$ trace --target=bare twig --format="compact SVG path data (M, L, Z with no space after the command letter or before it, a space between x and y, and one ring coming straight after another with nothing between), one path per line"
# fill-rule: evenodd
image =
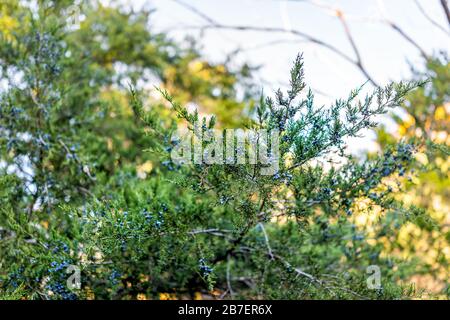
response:
M305 278L307 278L310 282L322 287L328 291L333 294L337 291L341 291L349 293L361 299L368 299L368 298L354 291L344 287L335 285L330 285L328 281L322 280L305 271L299 267L295 267L293 269L298 276ZM283 264L288 268L292 268L292 267L290 263L283 257L276 254L272 256ZM247 247L251 251L259 250L257 249ZM334 278L339 279L338 276Z
M245 25L224 25L215 20L191 5L179 0L172 0L203 19L208 24L201 26L183 26L183 29L198 29L204 31L204 30L213 29L231 30L242 31L269 32L274 33L285 33L294 35L331 51L348 62L356 66L373 85L378 86L370 76L360 61L354 59L336 47L326 42L306 33L297 30L281 28L282 27L265 27Z
M432 24L442 31L448 36L450 36L450 32L429 16L425 9L422 6L418 0L414 0L416 5L426 19Z
M245 52L253 50L257 50L276 45L283 44L297 44L300 42L309 42L306 40L301 40L283 39L278 39L276 40L270 41L243 48L242 48L238 51L244 52L245 50Z
M85 173L88 178L92 181L96 181L96 178L91 175L90 170L88 166L82 164L82 163L70 150L63 141L59 139L58 141L64 149L75 161L81 167L81 171Z
M406 40L411 44L418 49L423 58L427 59L429 58L427 54L421 46L414 40L401 28L394 22L386 19L386 23L398 33Z
M92 192L87 189L83 187L79 186L78 189L85 194L90 196L94 198L95 196Z
M366 77L369 81L378 86L371 76L369 74L364 66L363 67L362 59L361 55L355 42L345 18L344 19L344 14L342 11L338 10L337 9L336 14L342 24L347 37L352 47L356 57L356 61L355 63L357 66Z
M445 0L440 0L442 6L448 21L448 22L450 26L450 11L448 7L447 1Z
M193 230L189 232L190 235L205 234L210 234L216 236L226 237L227 235L224 233L230 233L233 231L229 230L224 230L216 228L213 228L209 229L201 229Z
M222 300L228 293L229 292L228 289L226 290L219 296L219 300Z
M217 22L213 19L199 10L195 7L183 1L179 0L173 0L173 1L189 10L190 11L194 13L206 21L213 25L217 25Z
M380 20L381 22L386 24L403 37L405 40L418 49L423 58L427 59L429 58L427 54L423 48L412 38L398 25L388 17L387 11L384 5L384 1L382 0L378 0L378 6L382 17Z
M334 15L338 17L343 25L344 29L355 54L357 58L355 63L360 69L366 77L370 80L369 76L362 65L362 59L358 49L354 40L350 32L350 30L344 18L344 12L340 9L331 7L328 5L320 2L316 0L309 0L305 1L316 6L321 7L329 11ZM424 58L428 60L428 56L423 48L415 41L401 28L395 23L391 20L387 18L385 13L384 6L382 1L380 1L381 8L385 17L381 20L376 18L364 19L370 21L378 21L386 24L393 28L397 32L406 40L411 44L416 47ZM371 80L372 84L374 82Z
M339 286L330 286L327 282L316 277L304 271L301 268L297 267L293 269L299 276L304 277L310 280L311 282L316 284L322 287L332 293L334 293L333 290L338 290L346 292L351 294L361 299L368 299L368 298L357 293L347 288ZM276 255L275 254L275 258L276 258L288 267L291 267L290 263L286 261L283 257Z

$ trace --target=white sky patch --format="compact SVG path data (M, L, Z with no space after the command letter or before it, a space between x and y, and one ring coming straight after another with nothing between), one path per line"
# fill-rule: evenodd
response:
M286 2L283 1L279 3L279 5L281 18L283 25L284 29L287 31L292 31L292 25L290 19ZM295 35L292 34L288 35L288 38L294 40L294 36Z

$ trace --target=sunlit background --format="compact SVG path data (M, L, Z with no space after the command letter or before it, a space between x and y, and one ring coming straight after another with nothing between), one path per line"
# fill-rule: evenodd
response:
M205 0L141 0L132 2L131 6L136 10L143 9L154 10L150 27L155 31L164 32L181 42L192 36L200 46L204 54L210 61L221 62L231 56L236 63L246 63L259 68L254 74L259 85L267 92L286 87L288 79L286 75L296 54L300 52L304 54L305 60L306 79L321 103L328 103L345 96L351 90L366 82L369 77L372 81L367 85L384 85L391 81L410 79L412 66L419 69L423 67L424 55L431 56L442 50L450 51L450 31L448 22L440 0L398 0L394 1L372 0L339 0L335 1L315 0L231 0L227 1ZM369 132L365 132L365 139L359 139L350 145L355 150L376 148L370 139L374 136ZM379 119L390 127L395 125L387 119Z

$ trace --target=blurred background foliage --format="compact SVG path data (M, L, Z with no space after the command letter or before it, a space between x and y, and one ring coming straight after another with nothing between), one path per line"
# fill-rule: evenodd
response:
M397 143L402 139L414 138L423 142L416 156L415 174L413 178L404 185L405 191L398 196L405 203L416 205L425 208L437 225L431 230L420 224L409 224L404 226L397 237L386 247L391 251L410 259L420 259L422 268L417 269L418 274L413 277L418 286L436 292L444 289L449 277L450 250L449 246L450 226L450 183L449 169L450 161L448 150L450 143L450 138L448 130L450 126L450 66L448 57L446 53L442 53L427 61L425 71L415 71L414 76L419 79L428 79L429 83L424 87L410 94L398 114L391 115L398 126L397 131L392 134L387 133L384 129L377 130L377 141L382 149Z

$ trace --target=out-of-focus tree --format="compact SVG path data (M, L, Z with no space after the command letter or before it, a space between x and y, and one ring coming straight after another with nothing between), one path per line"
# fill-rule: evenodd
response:
M425 71L415 71L415 78L424 80L428 79L429 83L422 88L410 94L401 109L401 113L391 115L398 127L394 132L384 129L377 130L377 140L382 149L396 144L405 139L413 139L421 142L421 147L416 156L415 175L402 186L406 191L398 196L404 202L425 208L436 223L434 227L430 229L420 224L408 224L403 227L398 236L388 247L391 252L396 252L404 257L420 261L413 277L418 287L437 293L445 293L449 289L450 247L450 159L449 155L450 139L449 131L450 125L450 68L449 57L445 54L441 54L435 58L428 60Z
M156 84L179 93L183 103L194 102L216 113L219 119L226 125L245 120L245 106L236 91L237 83L251 74L247 66L234 74L227 65L208 63L203 60L193 45L183 49L161 34L153 34L148 31L149 12L131 13L120 7L106 7L97 2L87 1L75 6L71 1L58 2L42 1L37 8L29 3L9 0L1 4L1 46L2 80L22 102L11 107L15 115L3 119L10 127L3 128L7 141L3 160L10 166L33 171L33 187L37 189L34 201L41 200L44 181L38 182L41 170L53 175L52 184L61 192L66 188L55 184L79 185L81 176L86 178L79 186L85 191L94 178L95 170L99 175L112 174L118 163L144 164L149 158L142 150L152 142L142 136L127 101L128 85L139 79L142 86ZM74 25L60 19L68 14L76 14ZM18 123L27 128L27 132L15 132L12 126ZM74 171L62 169L71 163L76 164ZM156 108L164 110L164 106L154 98ZM44 95L51 90L57 90L53 98ZM35 158L36 162L25 164L26 158ZM248 88L243 84L242 89L244 99ZM23 61L31 58L32 67ZM53 187L49 186L48 192L52 192ZM212 99L220 103L211 104ZM89 162L92 168L84 165Z
M143 133L128 101L129 85L139 79L138 88L150 85L169 87L180 95L184 103L193 102L203 105L214 99L221 102L210 107L224 124L237 123L245 118L244 103L252 104L246 95L251 71L248 66L231 68L228 62L219 63L205 62L194 45L182 47L163 35L149 31L150 11L132 12L121 6L103 6L100 1L37 1L6 0L0 4L0 76L1 80L0 103L0 195L2 211L0 218L0 276L7 276L6 264L10 270L16 270L25 265L40 274L40 265L57 242L64 243L64 252L78 252L76 221L60 211L61 206L69 205L74 206L81 205L93 197L108 198L113 196L106 191L116 187L130 199L134 194L129 189L127 179L111 179L116 175L144 178L152 172L154 155L143 151L155 142ZM162 99L148 94L152 110L168 114ZM35 255L32 262L26 254L40 245L43 253ZM45 243L36 240L35 233L51 239ZM206 72L187 66L205 65ZM28 296L38 296L39 289ZM19 281L12 280L12 284L19 285ZM48 234L59 234L54 239Z

